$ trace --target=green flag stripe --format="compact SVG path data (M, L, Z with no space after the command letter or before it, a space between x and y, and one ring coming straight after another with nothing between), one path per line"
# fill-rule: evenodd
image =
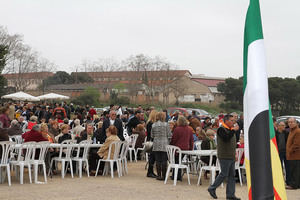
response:
M250 44L254 41L259 39L263 39L263 34L261 18L259 0L250 0L250 4L247 11L245 27L244 34L244 64L243 62L244 70L244 86L243 84L244 92L247 84L247 76L248 48L249 44Z

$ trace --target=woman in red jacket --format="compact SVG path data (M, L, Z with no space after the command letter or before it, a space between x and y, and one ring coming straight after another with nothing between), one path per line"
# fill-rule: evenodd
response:
M193 136L193 132L191 128L189 128L188 123L185 117L181 116L178 119L177 124L178 122L177 126L174 131L172 137L171 142L170 144L178 147L182 150L193 150L194 142ZM181 181L182 179L181 175L181 171L179 168L177 179ZM179 163L179 155L176 154L175 157L175 162L176 164ZM173 173L172 178L173 180L174 174L174 170Z

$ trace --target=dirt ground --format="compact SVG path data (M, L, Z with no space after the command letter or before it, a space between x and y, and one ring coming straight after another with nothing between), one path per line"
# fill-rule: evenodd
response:
M7 181L0 185L0 199L11 200L9 199L20 200L47 200L51 199L56 200L105 200L115 200L119 199L126 200L166 200L183 199L185 200L212 199L207 192L208 180L203 180L203 185L199 186L196 185L197 180L197 176L193 175L191 177L191 185L188 186L186 174L184 177L182 182L177 182L177 186L173 186L173 182L169 179L167 184L165 185L161 182L150 178L146 178L145 162L140 161L137 163L129 163L129 174L120 178L116 177L112 180L109 176L87 177L85 173L81 179L75 174L73 180L69 174L63 180L58 174L51 179L49 176L47 184L29 184L28 173L24 174L25 180L24 185L20 185L14 175L12 178L12 187L8 186ZM245 184L241 187L238 183L236 186L236 196L247 199L247 188ZM296 190L292 191L287 191L288 199L291 200L300 200L300 190ZM223 188L218 188L217 191L218 199L226 199L225 191L226 186ZM43 181L42 176L40 176L38 180Z

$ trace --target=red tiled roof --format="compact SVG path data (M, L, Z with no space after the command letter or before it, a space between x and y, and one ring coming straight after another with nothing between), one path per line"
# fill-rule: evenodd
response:
M196 78L191 79L197 82L201 83L209 87L217 87L218 84L222 82L226 82L223 80L212 79Z
M54 73L50 72L32 72L30 73L23 73L21 74L22 78L29 79L43 79L54 75ZM1 74L7 79L15 79L19 77L19 74L18 73L14 73L12 74Z

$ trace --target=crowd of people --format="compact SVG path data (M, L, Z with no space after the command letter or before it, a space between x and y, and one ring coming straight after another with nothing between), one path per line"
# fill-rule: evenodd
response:
M223 181L226 177L228 178L227 195L227 199L240 199L235 196L235 172L236 148L244 148L243 123L243 115L239 115L235 113L228 115L221 114L214 118L208 116L202 118L194 113L190 114L177 112L171 115L165 110L159 112L153 107L143 109L142 106L132 109L111 105L109 109L98 114L93 107L88 106L76 106L67 103L57 104L43 103L39 104L11 103L1 105L0 114L0 141L5 141L9 140L9 136L18 135L22 135L24 142L35 141L48 141L52 143L61 143L66 140L72 139L77 141L78 143L84 140L91 140L95 143L105 144L100 149L92 148L89 153L89 161L91 174L95 173L97 162L100 158L107 158L109 145L114 141L124 141L128 135L137 134L138 138L134 148L142 148L145 140L154 142L149 155L149 163L146 177L164 180L166 175L168 156L167 158L166 146L170 144L178 147L182 150L191 150L196 149L196 142L201 140L201 149L206 150L217 150L221 168L221 172L214 183L210 186L208 190L212 197L216 198L215 190ZM274 121L276 132L276 136L280 158L284 166L286 177L287 188L292 189L300 188L300 131L298 123L294 118L290 118L287 123L281 122L278 124ZM209 163L209 157L204 156L200 159L207 164ZM182 180L181 172L178 172L177 180ZM175 162L179 163L178 156L176 155ZM244 160L242 157L240 165L243 165ZM156 166L156 174L154 171L154 166ZM55 149L52 156L55 156ZM138 154L138 159L142 156ZM101 171L104 166L100 166ZM214 164L217 158L214 158ZM207 178L207 172L204 177ZM174 173L171 178L174 179Z

